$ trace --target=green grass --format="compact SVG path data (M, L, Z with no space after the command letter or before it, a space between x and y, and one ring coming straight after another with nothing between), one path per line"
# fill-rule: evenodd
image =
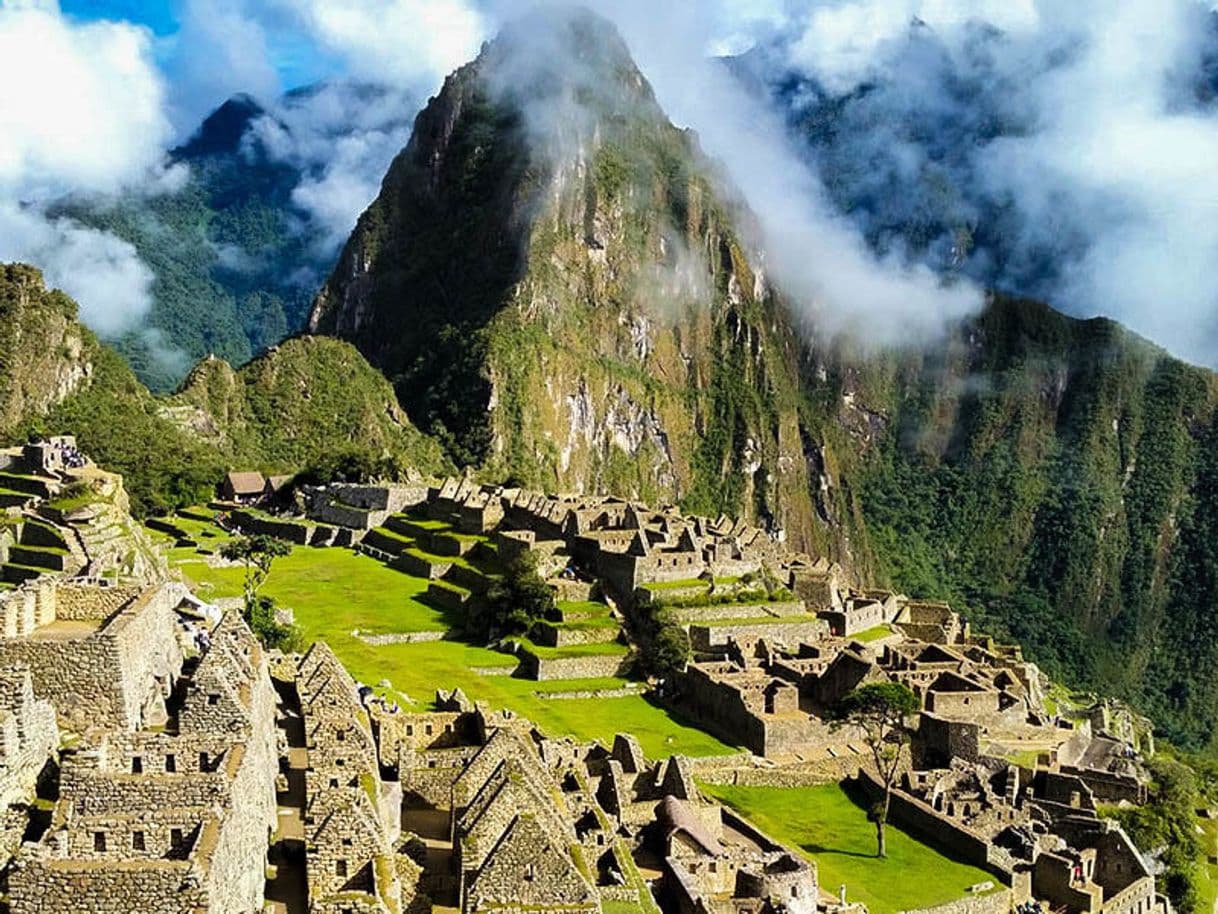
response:
M563 659L568 658L600 656L624 656L629 652L626 646L618 642L602 642L572 645L557 648L538 645L526 638L517 639L526 650L543 660Z
M820 885L833 894L845 883L849 902L864 902L872 914L886 914L935 906L964 897L969 886L996 879L985 871L951 860L891 825L887 829L888 859L877 859L875 830L864 809L855 803L841 785L832 784L814 787L788 788L701 785L703 791L730 806L777 840L797 848L817 863Z
M557 608L567 614L581 614L590 619L597 618L607 618L611 616L610 607L606 603L594 601L571 601L557 600L556 604Z
M868 629L851 636L851 640L867 643L882 639L893 634L891 627L885 624Z
M1196 910L1207 914L1215 910L1215 905L1218 900L1218 866L1209 863L1208 856L1218 853L1218 822L1212 819L1198 818L1198 825L1202 831L1202 854L1198 860L1196 885L1198 890L1198 899Z
M554 736L567 735L611 743L616 732L633 732L650 758L662 758L675 753L699 756L726 754L735 750L721 741L684 723L640 696L545 700L537 693L618 689L627 683L622 679L559 680L540 683L512 677L518 662L509 655L456 641L370 646L353 635L353 628L372 633L446 630L449 626L445 614L418 601L430 582L401 573L365 556L344 549L295 547L290 555L276 560L263 592L292 608L307 640L325 639L356 678L371 685L388 678L396 689L421 707L430 707L436 690L460 686L473 701L486 701L494 709L511 708ZM243 568L213 568L186 550L174 550L177 567L199 586L200 597L240 596ZM483 675L474 671L485 667L499 671L496 675Z

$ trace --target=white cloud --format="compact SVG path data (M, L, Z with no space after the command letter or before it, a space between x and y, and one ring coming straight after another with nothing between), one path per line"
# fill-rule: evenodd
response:
M172 108L175 131L180 138L194 131L205 116L234 94L245 93L264 101L276 99L280 91L279 78L272 63L267 30L243 0L185 0L180 11L180 29L171 39L168 69L173 81Z
M36 210L24 209L10 202L0 202L0 262L17 261L32 263L42 269L49 285L63 290L78 302L82 321L103 336L113 336L137 327L149 307L153 274L140 260L131 245L111 235L82 226L67 219L49 220Z
M1192 0L1156 0L995 3L960 0L853 0L814 7L794 21L798 33L786 62L816 80L813 94L841 95L867 80L869 89L850 98L836 115L836 135L816 146L854 223L882 242L902 243L892 227L908 220L915 228L968 221L983 241L967 268L988 281L1020 293L1042 296L1069 313L1112 316L1191 360L1218 365L1218 285L1211 266L1218 255L1218 114L1213 99L1215 72L1202 69L1205 58L1218 59L1218 29L1208 5ZM930 28L911 30L915 15Z
M152 63L150 35L142 28L116 23L69 24L52 4L20 5L8 0L0 5L0 191L7 193L67 187L105 191L133 179L158 162L170 133L164 113L164 89L160 75Z
M336 81L308 93L292 95L272 107L268 115L255 122L252 137L272 158L292 164L304 176L293 192L293 202L311 216L315 250L322 254L334 254L352 231L361 212L375 199L389 165L408 140L419 98L409 89Z
M152 59L150 34L142 28L120 23L73 24L62 16L56 3L0 1L0 260L24 260L43 268L49 281L77 298L84 321L105 336L136 327L151 306L151 274L130 245L106 233L82 227L66 219L48 219L42 210L46 202L66 192L109 193L136 181L150 187L173 185L182 175L161 169L164 147L172 132L165 112L165 87Z
M330 0L272 0L283 14L294 17L319 46L345 61L348 74L357 78L378 80L397 86L434 86L445 74L473 57L485 33L485 24L476 6L462 0L345 0L341 3Z

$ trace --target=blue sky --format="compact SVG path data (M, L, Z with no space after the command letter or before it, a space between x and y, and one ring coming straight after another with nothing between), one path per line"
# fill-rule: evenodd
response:
M100 20L121 20L146 26L158 37L156 56L172 82L174 77L174 61L175 37L181 26L181 1L177 0L61 0L60 7L63 13L72 18L84 22ZM285 90L311 84L340 71L341 67L310 40L308 36L280 22L278 28L266 30L270 62L274 67Z
M178 26L173 4L167 0L61 0L61 8L64 13L81 20L110 19L126 20L146 25L159 35L171 34Z

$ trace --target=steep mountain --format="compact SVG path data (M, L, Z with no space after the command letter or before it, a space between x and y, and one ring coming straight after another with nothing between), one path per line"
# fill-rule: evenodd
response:
M143 380L156 390L167 391L178 385L192 361L213 354L237 365L302 328L317 288L333 264L338 245L298 193L303 186L323 181L347 138L360 150L395 136L399 145L408 130L410 111L387 111L386 97L399 104L400 95L375 86L324 84L290 92L268 110L247 95L234 96L212 113L188 141L169 154L169 173L181 184L109 197L66 200L57 211L130 242L154 276L148 327L113 342ZM353 109L337 117L332 109L345 105ZM325 192L332 196L349 188L347 183Z
M62 292L46 289L40 271L21 264L0 264L0 433L10 431L28 417L43 416L84 384L94 372L98 345L92 335L78 324L76 304Z
M424 111L313 307L310 330L347 338L390 377L410 418L440 440L453 460L546 488L608 491L758 518L810 550L848 560L860 577L890 581L913 593L950 598L995 634L1012 635L1055 675L1130 697L1154 715L1166 733L1188 746L1213 745L1218 706L1218 385L1213 374L1184 364L1108 320L1074 321L1038 302L993 296L982 313L927 350L866 355L793 324L739 228L748 224L691 136L671 127L613 29L588 13L525 19L450 78Z
M177 394L167 401L161 413L223 454L229 464L283 470L307 467L322 457L358 447L374 454L389 453L426 473L437 473L447 468L438 445L414 428L398 405L392 387L351 345L337 340L305 337L287 340L236 371L221 359L209 358L196 365Z
M587 12L549 13L512 25L473 62L452 75L416 121L413 138L392 165L377 199L362 217L310 316L310 330L349 339L393 380L403 406L418 425L439 439L456 463L482 465L489 475L553 489L611 491L655 501L679 501L692 510L749 515L818 550L848 551L855 525L849 493L812 477L829 473L821 443L810 433L799 388L799 342L757 259L737 230L738 213L717 194L715 170L690 134L672 127L612 26Z
M120 355L76 322L76 304L60 292L46 290L40 272L23 264L0 266L0 441L20 440L30 434L75 434L82 449L104 466L123 475L135 514L142 516L208 500L225 469L239 467L282 473L302 470L325 457L357 450L375 457L386 456L429 473L447 470L438 446L413 428L396 404L391 386L348 343L310 338L290 340L236 371L218 358L203 360L177 395L156 397L139 381Z
M1209 371L1186 365L1106 319L1074 320L1036 302L998 297L947 344L930 353L897 356L829 369L829 396L839 402L835 424L853 429L860 446L845 468L859 487L869 535L881 569L898 585L914 593L945 597L971 609L989 631L1013 636L1040 662L1070 683L1102 686L1137 700L1174 739L1196 746L1212 742L1218 701L1218 573L1217 378Z

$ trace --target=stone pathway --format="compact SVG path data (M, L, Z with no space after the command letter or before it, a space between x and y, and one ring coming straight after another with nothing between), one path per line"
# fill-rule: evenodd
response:
M276 681L275 686L279 696L276 712L276 724L284 734L288 745L287 766L280 769L287 781L286 789L278 793L278 841L270 848L269 859L275 870L275 877L268 880L266 892L267 910L276 914L307 914L308 898L303 811L305 804L305 774L308 764L303 721L295 688Z

